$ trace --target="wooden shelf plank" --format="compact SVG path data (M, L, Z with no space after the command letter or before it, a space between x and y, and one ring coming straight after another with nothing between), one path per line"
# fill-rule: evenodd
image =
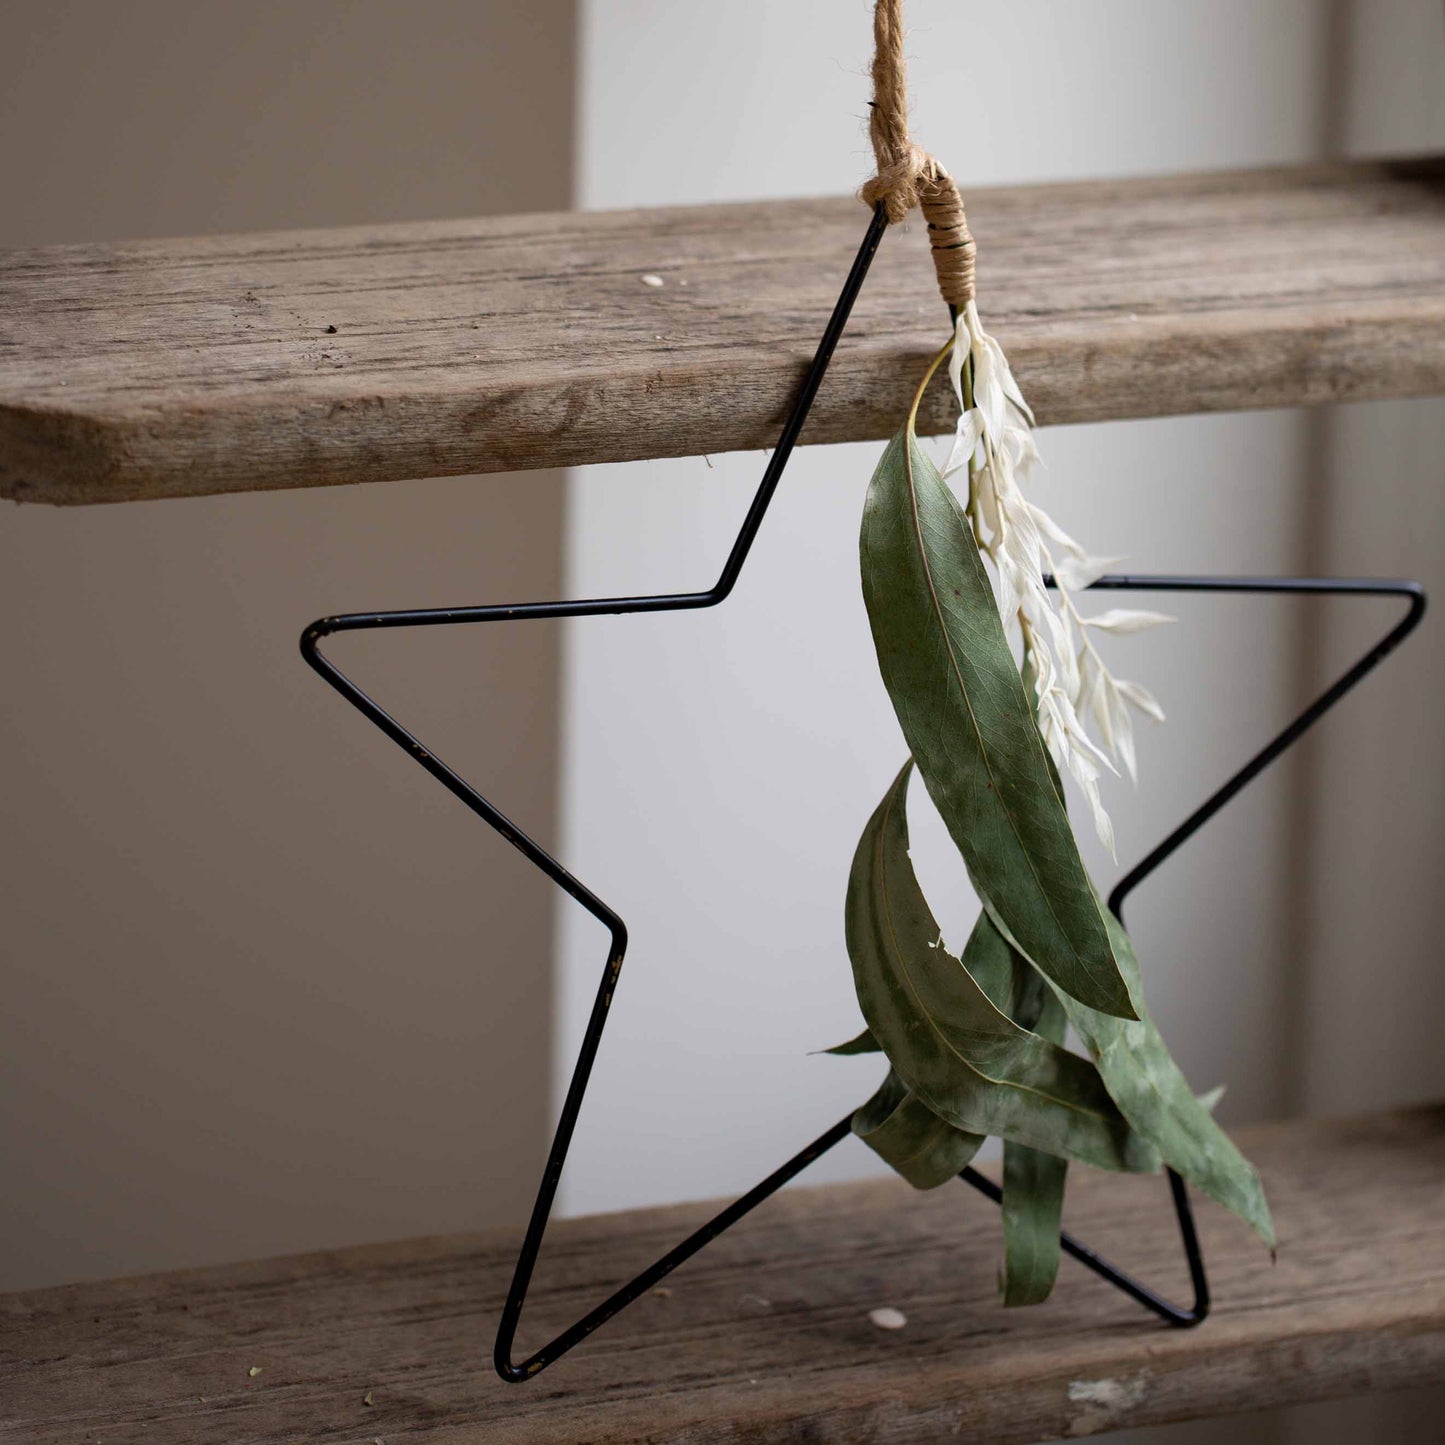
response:
M627 212L549 215L49 249L0 255L0 495L23 500L81 503L473 473L769 447L867 221L863 207L847 198ZM1438 159L976 191L967 197L980 248L981 303L1045 424L1445 392L1445 161ZM895 430L924 360L947 334L919 227L887 237L804 439L817 442L882 438ZM952 429L943 387L925 424Z
M894 1181L790 1190L774 1199L532 1383L506 1386L490 1373L490 1341L518 1242L512 1233L379 1245L258 1263L0 1296L0 1440L52 1445L91 1438L178 1442L244 1439L252 1445L323 1439L474 1445L532 1439L558 1445L732 1441L1025 1442L1445 1380L1445 1106L1349 1120L1266 1126L1240 1132L1268 1183L1281 1239L1277 1266L1239 1223L1206 1204L1200 1221L1216 1299L1214 1316L1196 1331L1172 1331L1068 1260L1053 1300L1040 1308L1006 1312L995 1302L998 1210L961 1185L918 1196ZM544 1248L537 1286L523 1321L523 1343L560 1329L707 1214L701 1205L561 1222ZM1068 1224L1122 1262L1185 1293L1184 1272L1162 1181L1076 1171ZM907 1314L902 1331L879 1331L867 1313L886 1302Z

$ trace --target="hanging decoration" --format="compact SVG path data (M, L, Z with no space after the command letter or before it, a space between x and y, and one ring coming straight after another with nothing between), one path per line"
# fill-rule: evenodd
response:
M957 186L944 168L909 139L901 0L876 0L871 132L879 171L861 194L896 223L918 206L926 219L940 290L955 320L954 333L930 365L868 488L860 540L862 583L879 666L911 754L860 838L845 899L847 946L867 1031L840 1051L881 1050L890 1068L877 1093L854 1114L853 1130L914 1186L928 1189L956 1177L990 1134L1005 1141L1003 1300L1014 1305L1046 1299L1058 1269L1067 1162L1145 1173L1166 1165L1248 1222L1272 1250L1273 1228L1260 1179L1186 1083L1146 1010L1132 944L1091 883L1066 814L1062 775L1072 775L1088 803L1097 832L1112 852L1114 838L1098 785L1112 758L1136 773L1129 707L1162 719L1160 706L1141 685L1112 677L1089 632L1127 633L1170 620L1161 613L1115 608L1085 619L1072 595L1098 581L1115 559L1093 558L1023 492L1038 455L1031 412L998 343L983 329L976 297L975 248ZM983 910L959 958L949 953L909 861L906 802L915 769L961 855ZM945 361L960 409L951 457L940 472L915 436L923 393ZM1091 1056L1084 1060L1063 1047L1070 1024ZM1012 650L1008 628L1017 628L1022 662Z

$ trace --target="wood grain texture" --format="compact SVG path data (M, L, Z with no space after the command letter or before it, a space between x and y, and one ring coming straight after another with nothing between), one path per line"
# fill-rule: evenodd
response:
M856 200L843 198L604 213L575 213L10 252L0 257L0 495L24 500L81 503L488 472L771 446L868 219ZM1044 424L1445 392L1445 162L1440 159L975 191L966 198L979 249L980 302ZM922 365L947 333L918 223L888 235L803 439L810 442L882 438L895 430ZM925 426L951 430L945 388L939 388Z
M418 1241L0 1297L0 1440L46 1445L76 1442L369 1442L737 1445L770 1442L1028 1442L1445 1380L1445 1107L1349 1120L1267 1126L1240 1133L1270 1187L1281 1239L1277 1266L1244 1227L1206 1203L1201 1222L1217 1306L1197 1331L1172 1331L1067 1259L1054 1297L1043 1307L1005 1312L995 1301L998 1210L961 1184L918 1196L896 1181L787 1190L530 1384L505 1386L490 1372L490 1341L518 1242L509 1234ZM538 1284L523 1320L523 1343L566 1326L628 1272L647 1264L707 1213L700 1205L561 1222L544 1246ZM1152 1282L1185 1291L1184 1271L1162 1181L1076 1171L1067 1223ZM886 1303L906 1313L907 1327L888 1333L869 1323L868 1311Z

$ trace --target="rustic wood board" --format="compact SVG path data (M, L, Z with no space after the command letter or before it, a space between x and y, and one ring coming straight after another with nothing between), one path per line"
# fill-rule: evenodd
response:
M857 200L840 198L605 213L574 213L33 250L0 254L0 495L23 500L82 503L476 473L771 446L868 219ZM1445 392L1445 161L1439 159L974 191L966 198L980 249L981 300L1044 424ZM803 439L818 442L883 438L896 428L922 364L947 334L918 223L888 235ZM925 425L952 429L944 387Z
M919 1196L893 1181L789 1190L730 1232L545 1373L526 1385L504 1386L489 1369L491 1337L514 1257L514 1235L424 1240L0 1297L0 1441L47 1445L84 1441L288 1445L298 1441L472 1445L521 1441L573 1445L765 1445L769 1442L1026 1442L1445 1380L1445 1107L1355 1119L1251 1128L1240 1137L1265 1174L1281 1236L1277 1266L1244 1227L1206 1204L1201 1222L1217 1307L1197 1331L1172 1331L1067 1259L1053 1300L1038 1309L1005 1312L994 1300L998 1210L962 1184ZM567 1325L626 1272L646 1264L707 1214L703 1205L561 1222L544 1247L537 1287L523 1321L523 1343ZM1162 1181L1075 1171L1068 1222L1089 1241L1183 1295L1184 1271ZM905 1311L907 1327L888 1333L869 1323L868 1311L886 1302Z

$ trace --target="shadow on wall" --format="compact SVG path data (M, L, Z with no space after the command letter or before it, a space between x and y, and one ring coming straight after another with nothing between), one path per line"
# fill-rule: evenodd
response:
M295 653L301 624L335 609L549 595L560 585L561 479L538 475L194 500L71 512L8 507L0 517L0 601L5 695L0 732L7 825L0 840L0 908L6 932L6 1007L0 1023L0 1155L6 1162L0 1289L511 1221L524 1216L541 1162L549 1086L551 901L530 870L328 692ZM553 0L515 8L436 0L422 7L331 0L227 6L10 0L0 21L0 246L562 207L570 202L573 6ZM398 704L427 740L550 837L556 767L557 635L374 639L336 649L383 701Z

